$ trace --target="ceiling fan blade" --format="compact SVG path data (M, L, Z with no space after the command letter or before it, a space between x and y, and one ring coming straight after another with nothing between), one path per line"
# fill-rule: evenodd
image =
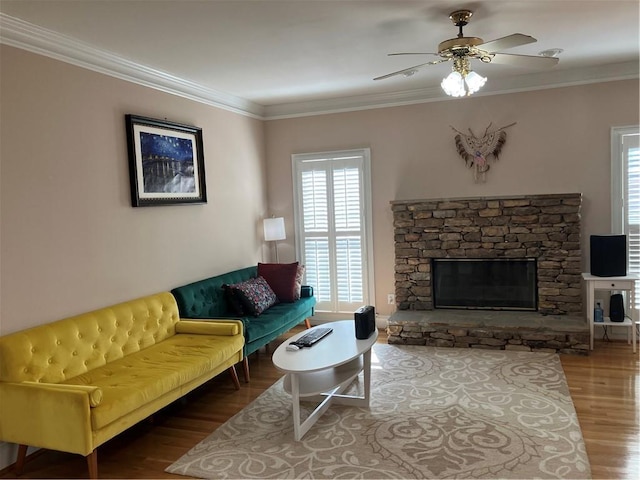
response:
M374 78L373 80L381 80L389 78L393 76L404 74L407 76L411 76L416 71L419 69L429 65L433 65L447 61L449 59L441 59L439 60L417 65L398 71Z
M554 66L558 63L559 59L555 57L532 56L500 53L492 54L491 63L501 64L519 67L530 68L549 68Z
M433 55L438 56L438 54L437 53L427 52L403 52L399 53L391 53L387 55L389 56L408 55Z
M484 50L491 53L524 45L537 42L538 40L528 35L517 33L497 39L478 45L478 49Z

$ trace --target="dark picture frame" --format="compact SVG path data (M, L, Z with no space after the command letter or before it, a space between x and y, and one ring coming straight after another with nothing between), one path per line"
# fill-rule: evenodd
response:
M127 136L132 207L190 204L202 204L207 202L204 163L202 129L198 127L134 115L129 113L125 116Z

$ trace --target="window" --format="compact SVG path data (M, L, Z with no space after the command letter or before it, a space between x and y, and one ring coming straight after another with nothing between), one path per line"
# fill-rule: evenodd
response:
M372 265L370 178L370 153L368 149L308 154L297 154L292 156L293 167L297 256L306 268L306 283L313 286L317 302L316 310L327 312L352 312L358 308L369 303L372 298L372 277L370 269Z
M611 134L612 164L612 232L617 233L627 234L628 250L628 274L640 274L640 129L637 125L629 127L613 127ZM640 308L640 292L638 292L635 300L636 308Z

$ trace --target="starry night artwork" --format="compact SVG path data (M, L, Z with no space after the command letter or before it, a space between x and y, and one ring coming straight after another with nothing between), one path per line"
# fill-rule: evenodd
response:
M130 115L126 116L129 152L132 202L133 206L167 205L185 203L206 203L204 175L204 162L202 150L202 130L196 127Z

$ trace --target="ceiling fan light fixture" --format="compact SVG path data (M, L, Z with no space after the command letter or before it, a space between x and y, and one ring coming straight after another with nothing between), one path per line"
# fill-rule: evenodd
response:
M441 85L442 88L447 95L455 97L461 97L466 94L462 75L456 71L452 71L447 77L442 80Z
M457 97L468 96L478 91L486 82L487 78L483 77L470 69L470 63L468 57L455 57L453 65L453 71L441 82L441 86L446 94L450 96Z
M465 78L465 83L466 83L469 95L474 93L478 91L487 82L487 78L480 75L473 71L470 71Z
M478 60L483 63L488 64L494 63L534 68L547 68L556 65L562 49L554 48L540 52L538 57L530 55L505 54L501 51L508 49L537 42L534 37L519 33L509 35L486 42L482 38L464 36L463 27L467 25L472 15L471 10L456 10L450 14L449 18L459 30L457 37L448 39L439 43L437 53L415 53L411 52L393 53L388 55L433 55L441 57L437 60L430 61L381 76L373 79L378 80L389 78L398 75L411 76L418 70L426 66L439 64L445 62L453 62L452 68L453 72L441 81L441 87L447 95L455 97L469 96L477 92L485 85L487 78L482 76L471 70L470 64L471 60Z

